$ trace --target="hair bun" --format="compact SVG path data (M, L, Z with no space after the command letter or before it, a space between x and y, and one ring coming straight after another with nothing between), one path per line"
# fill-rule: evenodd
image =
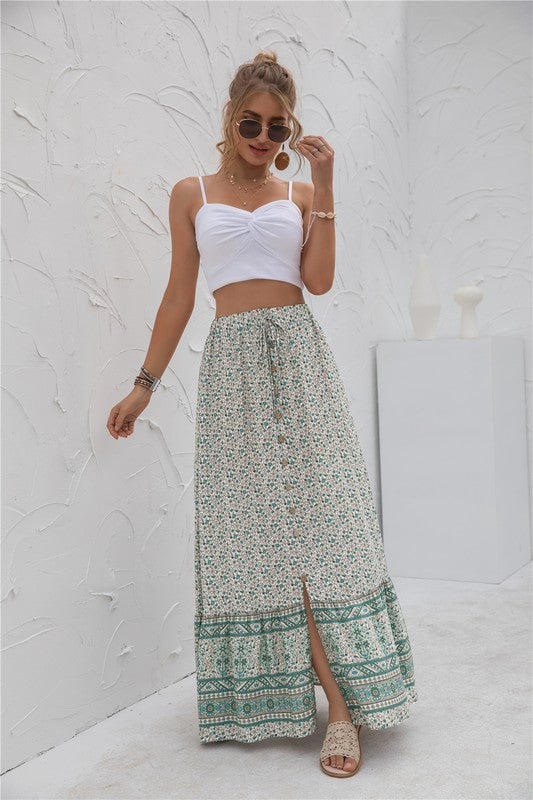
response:
M260 62L273 63L277 63L277 54L272 51L260 51L253 59L254 63Z

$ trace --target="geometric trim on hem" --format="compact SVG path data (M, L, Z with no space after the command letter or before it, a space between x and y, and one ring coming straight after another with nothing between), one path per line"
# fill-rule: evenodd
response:
M305 603L264 612L251 612L204 616L195 614L195 636L198 718L200 739L204 742L227 740L251 742L278 736L301 737L309 735L316 730L316 705L314 685L321 685L311 663L311 647ZM391 579L387 576L378 587L353 601L324 602L309 598L313 614L330 666L352 716L353 724L363 724L372 729L384 729L400 723L409 716L411 706L417 699L411 650L403 617Z

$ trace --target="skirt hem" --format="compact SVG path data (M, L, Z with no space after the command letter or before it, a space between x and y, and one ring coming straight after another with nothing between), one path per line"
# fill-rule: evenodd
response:
M235 723L224 726L224 730L219 733L214 729L205 734L200 730L200 739L201 743L209 743L219 741L237 741L243 743L252 743L262 741L266 739L286 737L291 738L303 738L313 734L317 728L316 713L313 717L304 723L282 722L269 723L266 727L258 730L256 725L254 730L247 731L242 729L241 726Z
M311 643L305 605L301 603L284 609L278 608L270 613L226 614L207 617L196 613L197 690L200 737L202 741L236 740L249 743L274 736L302 737L314 732L313 719L316 715L315 685L321 685L312 663ZM371 591L357 594L353 601L321 601L311 593L311 610L332 671L355 724L363 724L372 729L385 729L401 723L409 716L411 704L417 700L412 655L403 617L392 579L388 575Z
M312 717L303 723L297 723L285 720L265 723L262 727L254 725L252 730L246 730L246 725L236 723L226 724L218 731L209 726L210 730L205 732L200 728L199 739L204 744L222 741L236 741L242 743L253 743L272 738L303 738L314 734L318 728L318 719L316 710ZM347 703L351 715L353 724L357 725L361 724L371 730L385 730L399 725L410 719L412 703L417 702L418 696L415 686L407 687L407 698L398 706L394 716L389 715L386 719L380 722L369 718Z

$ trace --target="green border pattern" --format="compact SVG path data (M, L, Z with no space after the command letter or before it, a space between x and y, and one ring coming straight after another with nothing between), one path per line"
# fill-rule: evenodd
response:
M317 730L315 686L321 684L311 662L311 644L304 600L299 604L260 613L245 613L203 616L194 614L198 719L201 742L209 742L232 739L243 742L252 742L271 737L303 737ZM387 574L377 588L352 600L330 602L314 599L309 591L311 608L330 666L352 716L354 724L362 723L371 729L385 729L400 723L410 715L411 704L417 700L412 654L404 619L391 578Z

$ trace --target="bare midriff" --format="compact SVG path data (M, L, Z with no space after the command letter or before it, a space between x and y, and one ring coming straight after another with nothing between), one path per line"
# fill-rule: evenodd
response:
M265 279L252 279L231 283L216 290L212 293L216 303L216 318L223 316L262 307L268 307L297 304L305 302L302 290L297 286L284 281Z

